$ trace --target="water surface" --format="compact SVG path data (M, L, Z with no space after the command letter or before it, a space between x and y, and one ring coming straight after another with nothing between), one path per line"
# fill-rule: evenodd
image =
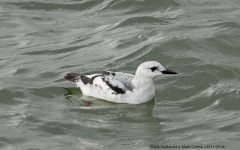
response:
M1 0L0 5L0 135L0 148L4 150L46 150L57 150L102 149L106 150L115 149L125 149L148 150L151 146L214 145L224 146L229 150L238 150L240 137L240 84L239 80L240 68L240 42L240 2L236 0L142 0L54 0L50 1L44 0ZM163 76L155 79L156 96L152 101L139 105L117 104L98 99L89 107L83 103L81 91L62 77L68 72L94 73L106 70L126 72L134 74L139 64L150 60L160 61L163 66L179 73L175 76Z

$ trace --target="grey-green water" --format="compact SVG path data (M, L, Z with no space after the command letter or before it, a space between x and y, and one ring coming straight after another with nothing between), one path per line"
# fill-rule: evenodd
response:
M106 150L115 149L154 149L150 146L168 146L197 145L201 146L212 145L225 146L227 150L238 150L240 146L240 83L239 79L240 69L240 2L235 0L105 0L5 0L0 0L0 148L4 150L57 150L102 149ZM159 77L155 79L156 94L155 99L147 103L139 105L118 104L107 102L103 100L95 100L90 107L86 106L81 99L81 91L73 84L63 79L64 75L69 72L92 73L108 70L125 72L133 74L140 63L150 60L155 60L161 62L163 66L179 73L178 75ZM204 149L202 148L177 148L181 149ZM163 149L175 149L173 148L159 148Z

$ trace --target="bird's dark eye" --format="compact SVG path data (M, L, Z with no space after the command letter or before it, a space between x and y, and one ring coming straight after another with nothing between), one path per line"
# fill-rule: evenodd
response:
M155 67L150 68L152 71L153 72L158 68L154 66Z

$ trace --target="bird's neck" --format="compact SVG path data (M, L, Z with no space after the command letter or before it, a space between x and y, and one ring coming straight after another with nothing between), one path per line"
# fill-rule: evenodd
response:
M135 76L133 80L133 85L137 88L142 88L146 89L150 87L153 87L154 86L153 79L151 78L145 78L141 76Z

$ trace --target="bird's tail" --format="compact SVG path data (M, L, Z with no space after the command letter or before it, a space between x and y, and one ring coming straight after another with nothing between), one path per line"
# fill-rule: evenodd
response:
M64 76L66 80L67 80L74 82L79 82L77 81L81 78L81 74L77 73L68 73L70 74L66 74L66 76Z

